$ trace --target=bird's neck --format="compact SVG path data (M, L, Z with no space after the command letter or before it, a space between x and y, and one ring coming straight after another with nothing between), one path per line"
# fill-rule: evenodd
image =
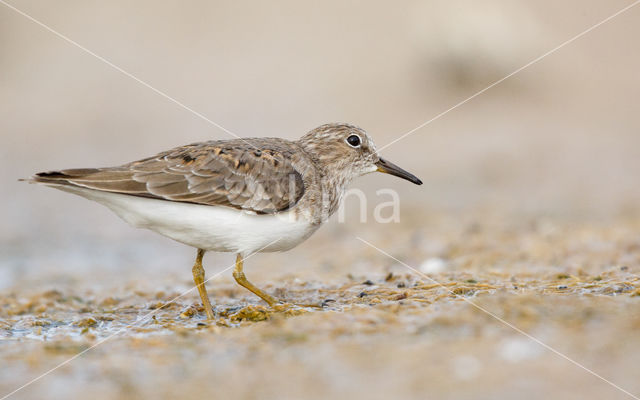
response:
M348 170L344 168L337 168L330 162L335 161L318 153L319 150L313 142L308 142L300 141L299 144L313 164L320 182L319 188L322 191L314 196L316 202L320 203L319 212L320 215L316 215L320 222L325 222L334 213L338 210L347 188L353 178Z
M324 171L321 181L322 183L322 204L323 220L327 219L338 210L342 202L345 193L352 179L346 175L340 174L336 174L335 171Z

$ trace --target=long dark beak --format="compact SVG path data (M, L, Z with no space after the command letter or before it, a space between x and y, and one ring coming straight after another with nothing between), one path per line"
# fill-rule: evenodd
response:
M415 184L420 185L422 184L422 181L412 174L392 163L381 158L380 158L376 165L378 167L377 171L393 175L409 181Z

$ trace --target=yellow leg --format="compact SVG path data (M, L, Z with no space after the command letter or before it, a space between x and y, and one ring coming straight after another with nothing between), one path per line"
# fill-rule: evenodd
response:
M206 288L204 284L205 271L202 265L202 261L205 251L201 249L198 249L197 256L195 263L192 270L194 281L197 287L206 313L209 320L214 320L214 315L210 301L207 294Z
M250 291L259 297L266 302L272 307L278 303L276 299L261 290L248 281L243 271L243 259L241 254L237 254L236 263L235 268L233 272L233 276L237 283Z

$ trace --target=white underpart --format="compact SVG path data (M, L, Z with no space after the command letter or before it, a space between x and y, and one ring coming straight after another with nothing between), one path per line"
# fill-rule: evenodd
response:
M58 189L76 194L105 205L125 221L135 227L148 229L180 242L200 249L223 252L233 252L247 254L257 251L272 252L289 250L308 238L319 227L302 218L296 219L292 212L284 212L273 215L259 215L223 206L211 206L167 201L61 185L48 185Z

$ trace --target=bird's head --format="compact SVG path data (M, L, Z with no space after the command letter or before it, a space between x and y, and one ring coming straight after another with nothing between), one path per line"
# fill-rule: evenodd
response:
M374 142L366 131L356 126L342 123L332 123L317 127L302 137L299 141L304 150L314 158L329 171L335 171L349 180L362 175L376 171L390 174L409 181L415 184L421 185L422 181L412 174L392 163L382 158L377 154Z

